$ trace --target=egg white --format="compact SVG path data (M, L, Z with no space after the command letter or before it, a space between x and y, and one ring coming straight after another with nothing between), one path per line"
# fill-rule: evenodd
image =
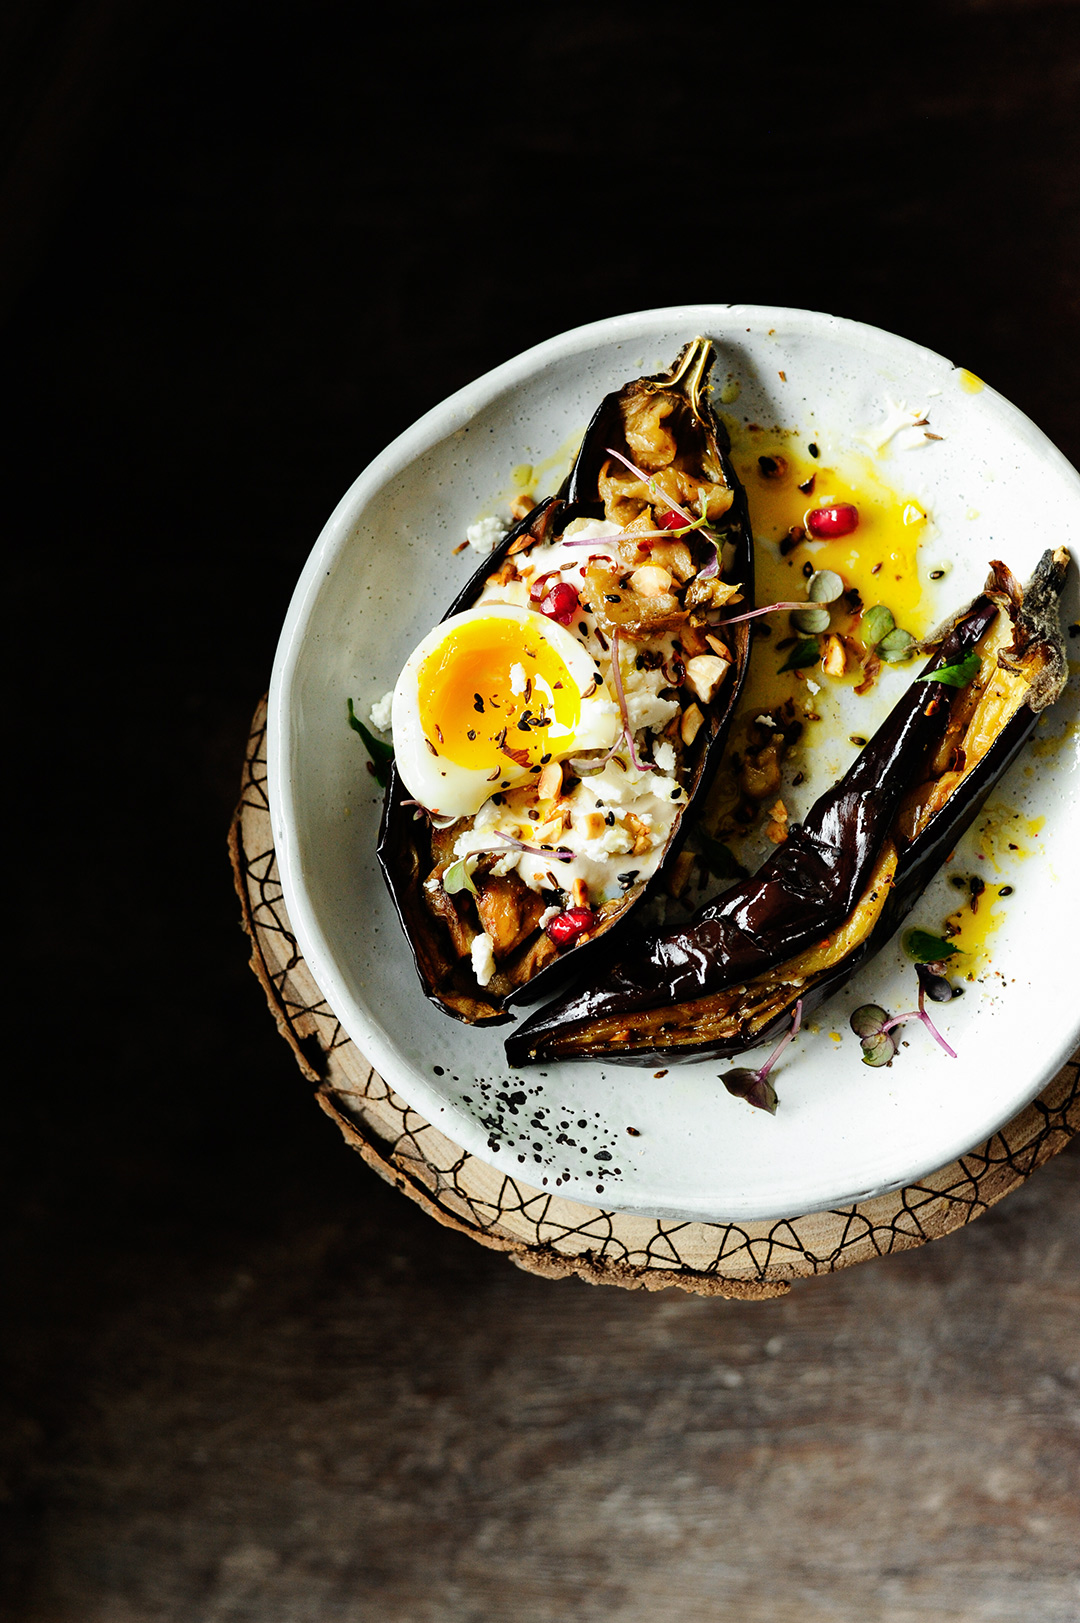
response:
M395 687L392 708L392 728L397 769L410 794L433 814L458 817L472 815L504 785L515 785L535 774L508 757L497 781L489 781L489 771L469 769L430 751L420 720L419 672L428 658L463 623L510 619L521 625L521 639L540 637L560 656L577 688L581 704L578 725L563 738L555 726L548 730L549 746L554 760L588 751L611 748L620 730L619 711L604 682L600 680L588 651L567 628L533 610L505 604L486 604L451 617L433 629L408 658ZM512 673L506 672L506 692L512 691ZM583 697L595 683L595 692Z

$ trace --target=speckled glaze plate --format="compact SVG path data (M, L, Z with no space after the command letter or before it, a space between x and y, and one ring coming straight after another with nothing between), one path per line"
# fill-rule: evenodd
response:
M1064 544L1080 556L1080 477L1040 431L1002 397L950 362L897 336L825 314L750 306L697 305L614 318L557 337L499 367L426 414L362 472L328 520L297 586L280 639L270 692L268 766L274 836L289 915L308 964L350 1036L397 1091L469 1152L532 1183L592 1204L662 1217L729 1220L775 1217L844 1204L908 1183L985 1139L1036 1094L1072 1051L1080 1034L1080 1011L1067 915L1080 901L1080 846L1068 829L1077 807L1077 672L959 850L955 865L974 869L979 831L989 816L1022 831L1015 860L1001 857L994 879L1015 885L987 972L947 1009L953 1061L919 1032L890 1069L868 1070L847 1024L852 1008L871 1000L897 1011L912 1006L914 978L895 941L856 977L789 1048L774 1078L782 1103L773 1118L727 1095L715 1061L675 1067L658 1080L650 1070L586 1062L511 1072L502 1053L508 1026L475 1030L448 1019L424 999L374 856L382 800L345 716L349 696L360 713L392 687L403 662L476 567L475 554L452 555L467 526L508 496L515 465L551 466L539 494L556 488L572 447L602 395L640 374L664 369L687 338L708 333L718 348L717 380L738 379L736 415L792 431L828 450L859 445L902 407L930 410L935 438L901 429L888 442L896 479L931 514L934 558L951 566L938 603L942 614L975 595L994 556L1025 579L1048 544ZM875 727L913 671L891 671L868 701L839 695L836 727ZM933 929L957 902L940 874L910 919ZM785 791L792 817L803 814L827 781L811 769L798 790ZM1072 569L1062 610L1066 624L1078 619L1077 568Z

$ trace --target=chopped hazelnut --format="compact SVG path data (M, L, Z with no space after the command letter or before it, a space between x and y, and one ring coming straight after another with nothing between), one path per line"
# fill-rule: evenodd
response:
M830 633L825 639L822 663L822 668L825 674L835 677L842 676L846 669L846 655L844 645L839 635Z
M563 775L561 762L548 762L537 779L536 790L540 800L553 800L557 798L562 788Z
M630 586L639 595L646 598L655 597L671 592L674 582L673 578L669 571L658 565L647 564L635 569L630 578Z
M686 683L702 703L709 703L727 675L730 668L730 662L714 654L694 656L686 664Z
M704 721L703 713L697 704L691 704L682 714L680 728L680 734L683 743L688 746L693 743Z

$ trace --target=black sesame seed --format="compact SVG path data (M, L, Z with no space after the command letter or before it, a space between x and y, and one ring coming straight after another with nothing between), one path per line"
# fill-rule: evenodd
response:
M820 454L819 449L816 443L812 442L808 444L808 449L809 453L813 458L817 459Z

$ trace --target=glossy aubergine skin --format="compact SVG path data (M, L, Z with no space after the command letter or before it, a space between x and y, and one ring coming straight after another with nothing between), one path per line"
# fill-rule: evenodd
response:
M555 1041L581 1036L579 1053L562 1052L559 1057L601 1057L611 1062L642 1065L727 1056L761 1044L791 1024L787 1013L750 1039L627 1050L587 1046L587 1026L598 1019L632 1015L693 1002L779 966L842 924L854 910L895 819L899 800L935 747L945 727L954 690L937 683L914 681L842 780L822 797L761 869L702 908L686 927L649 940L641 952L617 965L602 982L538 1013L510 1038L505 1048L511 1064L519 1066L556 1058ZM859 964L891 934L1026 739L1037 717L1024 706L974 771L904 854L894 885L895 895L872 934L876 946L857 949ZM994 602L983 596L957 619L922 674L962 658L992 624L999 610ZM822 981L821 1002L858 966L845 962Z
M427 998L446 1013L469 1024L501 1024L511 1019L510 1005L542 1001L555 995L568 979L607 959L628 925L637 904L660 887L692 821L691 808L706 795L722 759L725 741L747 674L751 642L750 626L743 622L728 633L735 657L721 703L714 703L690 753L691 768L683 804L658 868L649 880L628 892L628 906L585 939L567 950L506 997L489 996L452 957L422 896L423 881L430 870L430 841L427 820L404 803L409 794L395 768L391 768L376 853ZM470 607L505 558L535 540L559 533L576 517L603 518L598 480L610 445L623 445L618 391L605 397L591 420L572 469L557 494L542 501L516 525L474 573L443 616L444 620ZM745 612L754 602L753 538L746 495L730 460L727 433L703 394L713 353L709 349L698 369L701 388L699 411L713 439L712 450L735 497L723 526L723 535L735 546L735 558L726 575L740 583L743 601L731 607L731 613ZM697 340L683 349L670 372L643 381L663 385L673 377L689 352L707 341Z

